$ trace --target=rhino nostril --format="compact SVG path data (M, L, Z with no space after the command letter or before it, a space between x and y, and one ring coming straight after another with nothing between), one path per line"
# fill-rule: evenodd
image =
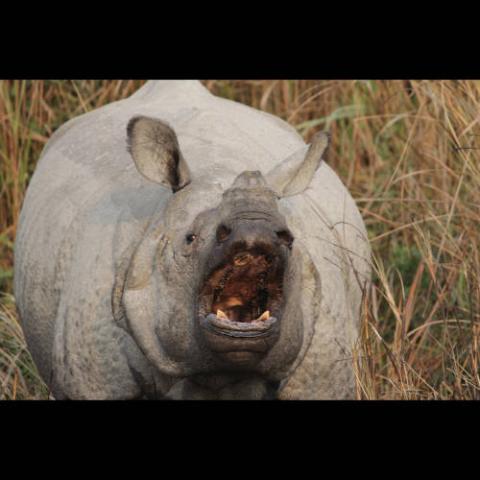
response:
M227 225L222 224L217 228L216 237L218 242L222 242L226 240L229 236L231 232L231 229L226 226Z
M291 250L292 246L294 239L293 235L287 230L281 230L276 232L277 237Z

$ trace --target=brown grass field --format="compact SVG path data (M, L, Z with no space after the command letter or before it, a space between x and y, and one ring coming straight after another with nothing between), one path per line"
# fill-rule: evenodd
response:
M362 316L362 337L352 358L357 376L357 398L362 399L480 399L480 124L480 81L355 81L311 80L219 81L202 82L214 93L275 114L292 124L307 139L318 129L329 129L333 139L326 159L351 192L365 220L372 246L374 275L372 288L365 297ZM52 133L68 119L129 95L142 85L144 81L35 81L3 80L0 84L0 399L48 399L48 390L39 377L25 344L16 315L12 292L13 248L17 221L26 188L42 149Z

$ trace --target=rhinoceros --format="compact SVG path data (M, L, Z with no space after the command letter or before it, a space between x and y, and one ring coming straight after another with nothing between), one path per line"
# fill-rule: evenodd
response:
M308 146L293 127L275 116L211 94L199 81L150 81L129 97L71 119L54 133L41 154L22 207L15 246L14 290L21 324L32 356L54 399L344 399L356 397L352 350L358 339L362 296L370 280L370 249L366 230L357 206L344 185L323 159L330 135L319 131Z

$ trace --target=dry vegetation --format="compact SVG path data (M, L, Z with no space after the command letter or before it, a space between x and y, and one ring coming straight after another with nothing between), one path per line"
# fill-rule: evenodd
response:
M362 339L355 352L358 399L480 399L480 318L479 311L480 289L480 168L480 81L264 81L204 81L212 92L276 114L296 127L306 140L318 129L329 129L333 135L328 161L338 173L356 200L366 222L374 253L374 285L365 297L362 319ZM26 348L16 316L12 291L13 244L18 215L25 190L41 150L53 131L69 118L129 95L141 85L143 81L0 81L0 291L5 292L0 299L0 399L48 398L48 391L40 380Z

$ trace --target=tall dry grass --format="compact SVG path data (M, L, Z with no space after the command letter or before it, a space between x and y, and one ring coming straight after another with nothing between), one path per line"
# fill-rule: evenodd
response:
M365 296L362 317L362 337L354 352L358 399L480 399L480 320L479 316L480 284L480 192L479 154L480 150L480 81L338 81L322 80L214 81L203 82L213 93L274 113L294 125L307 141L317 129L329 129L333 136L327 159L352 193L366 222L373 250L374 283ZM48 391L39 379L27 350L15 315L14 302L11 295L13 246L18 215L26 188L41 150L53 131L69 118L132 94L143 81L0 81L0 290L7 293L0 301L0 398L46 398Z

